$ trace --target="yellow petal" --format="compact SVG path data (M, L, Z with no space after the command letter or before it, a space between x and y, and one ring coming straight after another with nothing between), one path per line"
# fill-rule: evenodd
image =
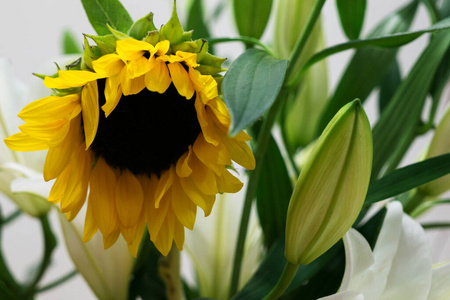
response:
M135 78L132 79L127 76L127 72L125 68L124 68L119 74L121 85L123 95L130 95L137 94L145 88L145 76L142 76Z
M180 251L183 249L184 239L185 241L185 235L184 228L180 222L176 221L175 220L174 236L174 240L177 247Z
M218 95L217 83L214 78L210 75L202 75L199 71L194 69L191 66L189 69L189 76L194 86L196 91L200 92L205 100L204 99L204 103L205 105L208 100L209 99L213 99L219 96Z
M26 122L41 123L47 123L55 121L55 120L68 118L77 108L80 109L80 94L72 94L67 96L61 97L55 96L51 96L40 99L33 102L24 107L18 115L20 118Z
M89 148L95 138L96 133L98 128L99 119L98 88L97 83L98 82L94 81L83 87L81 98L82 110L84 128L84 132L86 141L86 149Z
M170 47L170 42L168 40L165 40L158 42L155 47L156 54L159 56L164 55L166 54Z
M234 193L238 192L242 189L243 185L243 183L237 178L233 175L227 170L225 169L221 176L217 176L217 182L218 190L223 193Z
M120 221L126 227L131 227L135 225L139 219L142 210L143 204L143 193L141 185L137 178L127 169L125 169L120 176L115 187L115 199L116 207Z
M70 179L70 173L71 165L68 165L58 177L53 185L48 198L48 201L54 204L59 203L63 198L64 197L67 185Z
M230 154L232 160L247 169L252 170L255 168L255 159L252 152L250 148L246 142L239 141L232 139L225 135L222 140Z
M65 119L63 120L59 120L49 123L44 124L40 124L26 123L18 127L24 133L32 137L33 138L38 139L46 143L51 146L56 146L60 144L67 134L70 127L69 120Z
M141 240L145 230L145 222L143 222L139 221L137 225L138 226L137 229L135 236L135 238L132 242L128 244L129 253L135 257L137 256L137 254Z
M51 88L62 89L74 87L80 87L91 81L104 77L99 74L93 72L81 70L59 70L57 78L45 77L44 83L46 87Z
M221 143L217 146L207 143L202 134L200 134L194 143L193 148L194 152L201 162L214 171L217 175L221 175L224 165L231 165L231 159L229 154L225 146Z
M178 176L181 177L185 177L189 176L192 172L192 170L189 166L189 162L190 156L192 152L192 147L190 144L187 152L186 152L178 159L176 167L176 171Z
M125 67L125 63L122 60L117 54L107 54L92 62L93 67L96 73L97 73L103 77L111 77L117 74Z
M70 127L67 135L59 146L50 148L47 154L44 166L43 174L45 182L55 178L59 176L69 163L73 153L74 149L77 149L82 142L82 138L80 129L81 123L81 117L78 117L71 121L72 125Z
M151 71L145 75L145 84L148 90L160 93L161 94L165 92L171 84L172 80L169 74L169 71L166 65L162 60L153 58L153 63L154 65Z
M164 195L161 200L158 209L154 205L150 205L148 210L147 223L148 228L152 241L157 237L166 217L170 207L170 203L171 191L170 191Z
M145 52L149 51L153 51L154 49L153 45L143 41L137 41L139 40L129 38L129 39L118 40L116 43L116 51L119 56L124 60L134 60L139 58L144 55Z
M43 140L36 139L28 135L21 132L19 132L5 139L4 140L4 141L8 148L15 151L36 151L45 150L49 148L48 144L42 141Z
M163 173L162 173L155 191L155 207L158 208L161 200L164 195L168 190L171 186L173 182L174 173L175 171L172 165L170 168Z
M88 202L85 220L83 236L83 242L88 242L94 235L98 230L98 227L95 221L95 217L92 208L92 201L88 199Z
M108 249L109 248L113 245L114 245L118 238L120 234L120 231L118 227L117 229L110 234L108 235L103 235L103 239L104 249Z
M159 232L157 236L153 239L151 240L153 241L156 248L165 256L167 256L167 255L171 249L173 241L174 236L175 224L176 218L173 212L169 211Z
M201 100L199 95L196 98L195 103L195 107L197 114L197 118L202 130L203 135L205 139L207 142L217 147L220 142L220 138L217 132L216 126L213 123L213 122L208 115L206 111L205 106Z
M154 64L149 61L146 57L142 56L140 58L130 61L127 64L127 76L132 79L146 74L147 73L153 68Z
M191 99L195 91L192 83L189 77L188 73L180 63L174 62L176 63L169 63L168 66L170 73L170 75L174 84L180 95L186 97L186 99Z
M229 114L228 110L225 104L221 99L217 97L209 101L208 101L207 105L208 109L208 114L213 114L216 120L219 122L218 126L223 127L223 131L228 134L228 130L231 123L231 118Z
M105 87L105 91L104 92L106 101L104 105L103 104L102 109L105 113L105 115L107 118L110 114L115 108L119 102L121 98L122 94L122 89L120 83L120 77L117 75L114 76L106 79Z
M175 180L172 186L171 201L171 206L173 211L175 215L182 225L191 230L193 229L195 221L196 215L197 206L191 201L182 188L179 180Z
M198 66L197 61L197 54L195 53L179 51L177 51L176 54L176 56L181 57L186 64L190 67L194 67L194 68Z
M118 218L115 203L114 190L113 188L116 184L116 176L113 170L106 163L103 158L99 158L91 174L89 200L92 205L92 211L95 221L103 235L110 235L118 226Z
M193 170L192 174L190 176L197 187L201 192L207 195L214 195L218 193L217 183L216 182L216 178L214 172L203 164L194 154L191 160L191 166Z
M200 191L198 189L194 183L191 178L180 178L180 182L183 189L186 194L191 200L193 202L198 206L204 211L205 216L207 216L211 213L212 209L215 199L215 195L206 195Z

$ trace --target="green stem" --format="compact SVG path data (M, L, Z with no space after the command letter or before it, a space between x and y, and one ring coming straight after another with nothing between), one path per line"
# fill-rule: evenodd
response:
M184 292L182 283L180 275L180 252L174 244L169 253L166 257L162 257L158 266L158 270L160 278L165 282L166 288L167 300L185 300Z
M36 286L44 274L51 262L51 257L54 250L57 244L56 238L51 229L51 228L47 214L40 217L39 218L44 236L44 255L38 270L35 276L29 285L25 288L25 299L32 298L32 296L36 291Z
M421 224L424 229L439 229L443 228L447 229L450 228L450 223L446 222L434 222L430 223L425 223Z
M78 271L76 270L72 270L72 271L63 276L48 284L38 289L36 293L40 293L51 289L60 285L64 283L78 274Z
M410 215L422 202L425 197L427 196L418 189L416 189L416 190L411 193L413 193L411 197L408 197L407 201L406 199L406 203L403 203L404 208L404 212Z
M431 23L433 24L437 22L442 19L441 13L435 4L434 1L430 0L422 0L422 1L425 5L427 9L428 13L430 17Z
M237 242L236 244L233 268L229 296L230 299L237 291L239 283L243 256L246 237L252 202L256 196L257 187L262 167L261 161L263 160L270 138L271 129L275 121L279 106L286 96L284 92L281 91L268 113L266 118L264 118L257 140L258 142L256 150L254 151L256 164L255 168L250 175L243 207Z
M11 222L21 215L22 211L20 209L15 211L3 219L1 223L2 226L7 224Z
M276 100L270 109L266 118L264 118L260 132L257 139L258 143L255 153L256 166L254 171L250 173L241 219L235 252L231 282L230 287L229 298L235 295L238 289L243 256L244 247L247 233L248 225L252 202L256 196L257 186L262 166L261 162L264 157L270 138L271 129L275 121L280 105L284 100L286 96L286 90L282 89ZM304 28L299 37L289 59L290 63L286 72L285 80L284 84L286 84L286 79L290 77L294 65L301 54L312 31L320 15L321 10L326 0L317 0Z
M213 45L218 43L235 42L243 42L246 46L250 44L253 45L257 45L261 47L268 53L273 56L271 49L264 44L259 40L255 38L243 36L239 36L241 37L231 38L226 37L220 38L212 38L208 39L208 44Z
M288 287L292 281L300 265L296 265L289 262L287 262L283 272L279 280L276 285L270 292L263 300L274 300L280 298Z
M450 199L438 199L440 200L436 200L426 201L424 202L414 209L410 215L412 218L416 218L420 215L425 212L429 209L437 205L442 204L450 204Z

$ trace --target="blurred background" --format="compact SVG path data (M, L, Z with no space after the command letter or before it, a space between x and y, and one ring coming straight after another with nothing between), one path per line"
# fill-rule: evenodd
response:
M11 76L15 76L24 84L34 88L42 84L41 80L33 76L31 72L42 73L52 73L57 70L51 65L62 52L62 36L64 30L70 30L76 37L81 47L83 41L82 33L95 34L84 12L81 1L57 0L20 0L12 1L0 0L0 20L1 36L0 57L5 57L11 62L14 72ZM41 257L43 249L40 225L30 217L23 215L9 226L1 238L8 263L18 278L25 278L33 264ZM150 12L154 12L154 23L158 27L170 18L172 7L172 0L122 0L123 4L135 21ZM96 299L81 276L77 276L58 288L41 294L37 299ZM211 30L213 37L235 37L237 33L230 11L232 1L222 0L207 0L206 18L210 16L215 7L221 2L225 3L225 9L218 20L213 20ZM410 1L404 0L369 0L366 12L366 17L362 36L366 35L384 16ZM54 261L43 279L43 283L49 282L73 269L64 244L56 215L52 215L52 221L59 239L59 244L54 256ZM334 0L329 0L325 5L322 18L327 46L347 41L340 27ZM450 260L450 230L428 230L433 249L434 261ZM429 36L425 35L412 43L402 48L398 55L401 69L403 74L407 73L421 52ZM353 51L348 51L328 58L329 90L332 92ZM229 64L245 49L239 42L216 45L216 55L228 58ZM431 132L418 140L410 150L402 165L416 161L424 150L431 137ZM420 221L450 221L450 209L445 206L440 206L421 217ZM423 5L419 10L411 30L427 28L430 23ZM377 117L377 111L374 100L377 95L375 91L366 102L365 107L372 125ZM177 4L180 21L185 24L189 1L178 0ZM16 206L2 196L0 203L3 215L16 210ZM261 39L269 45L272 38L272 21ZM441 105L447 105L450 99L450 89L448 86ZM29 101L35 100L43 96L31 93ZM438 120L444 108L440 107L438 114ZM197 222L202 222L204 218L200 215Z

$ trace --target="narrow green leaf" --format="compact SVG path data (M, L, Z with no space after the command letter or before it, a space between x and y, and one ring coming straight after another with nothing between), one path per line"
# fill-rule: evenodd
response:
M63 33L62 42L62 50L63 54L78 54L82 53L82 50L79 43L72 32L73 31L67 30L66 29Z
M287 168L277 144L275 140L271 137L266 153L266 157L270 158L262 161L263 164L259 180L257 194L257 208L260 221L263 231L265 244L268 248L278 239L284 235L286 224L286 216L290 198L292 193L292 186Z
M373 129L374 149L372 176L372 181L377 178L381 170L397 148L406 151L412 141L411 137L415 135L419 124L423 107L435 73L450 44L450 31L445 31L436 34L429 45L422 54L407 77L398 89Z
M153 22L153 13L150 12L149 14L133 23L131 27L128 32L129 36L134 38L140 40L147 36L148 32L151 31L157 30Z
M395 196L408 191L450 173L450 154L446 154L441 156L436 157L398 169L392 172L378 180L370 184L365 203L367 205Z
M347 37L352 40L358 38L362 29L364 20L366 5L366 0L336 0L337 6L342 27Z
M234 15L239 34L243 36L247 36L252 37L259 39L262 35L266 27L270 14L272 6L272 0L233 0L234 10Z
M114 29L123 32L128 32L129 28L132 26L133 22L130 16L119 0L81 0L86 13L91 24L99 36L100 35L106 35L110 34L107 24Z
M323 50L312 56L305 64L302 69L302 73L311 66L321 60L331 55L351 49L371 46L375 47L390 48L400 47L413 41L425 33L433 33L444 30L450 29L450 18L447 18L426 29L412 32L405 32L373 38L369 38L367 39L350 41L345 43L336 45Z
M229 136L234 136L257 120L274 102L283 83L287 67L287 61L277 59L267 54L265 51L257 49L250 49L239 56L229 69L223 80L222 88L225 101L230 111L232 121Z
M363 103L372 90L377 86L388 71L395 58L397 51L396 49L386 49L371 47L358 49L350 62L324 112L317 130L317 136L321 133L331 119L339 109L347 103L358 97ZM388 16L383 20L379 24L368 36L370 38L406 31L410 26L417 10L418 2L413 0L411 3L400 10Z
M390 68L387 75L383 79L380 85L379 98L379 113L381 114L384 110L395 93L402 80L399 66L397 61L394 61Z
M189 9L187 20L187 30L194 30L193 35L193 39L206 38L210 37L210 34L204 18L203 0L193 0Z

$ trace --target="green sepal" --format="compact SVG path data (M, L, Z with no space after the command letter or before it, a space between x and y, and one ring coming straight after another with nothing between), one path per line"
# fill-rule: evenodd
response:
M50 75L50 76L37 73L33 73L31 74L43 80L46 78L44 77L49 77L53 78L57 77L57 74Z
M195 41L184 42L176 45L171 46L172 51L175 53L178 51L182 51L186 52L195 53L197 54L197 62L200 62L204 57L208 50L208 42L204 39L199 39Z
M102 55L110 54L115 52L116 48L116 41L117 41L116 37L112 34L107 35L103 36L94 36L86 34L85 35L85 36L91 38L97 45L97 47L101 54Z
M88 40L86 36L84 36L84 46L82 63L83 67L85 67L89 69L92 69L92 61L96 59L97 59L97 57L89 44Z
M185 42L188 41L192 41L193 31L194 30L189 30L191 31L184 32L182 37L181 41Z
M153 22L153 14L151 11L149 14L133 23L131 27L128 32L128 35L136 39L141 40L151 31L157 30Z
M217 68L223 70L221 66L222 66L223 62L225 62L226 58L222 58L218 57L206 52L199 61L200 64L202 65L206 65Z
M114 29L107 24L107 26L110 31L114 36L117 40L121 40L126 39L131 37L129 36L128 35L124 33Z
M67 65L66 66L66 70L81 70L82 63L82 59L81 57Z
M219 73L222 72L226 71L226 69L214 67L206 65L201 65L199 66L195 69L199 71L204 75L214 75Z
M149 43L154 46L160 41L160 32L158 30L155 30L148 32L148 34L144 39L145 42Z
M174 2L172 14L171 19L166 24L162 26L161 30L162 40L169 40L171 44L171 45L176 44L183 40L184 34L185 34L182 27L177 14L176 7L176 1L174 0Z

